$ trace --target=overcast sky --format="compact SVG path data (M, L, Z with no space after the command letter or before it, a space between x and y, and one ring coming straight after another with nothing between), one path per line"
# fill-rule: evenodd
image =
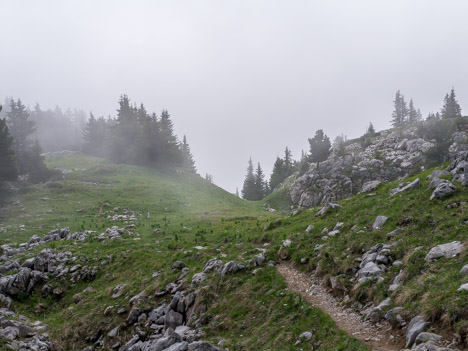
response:
M268 176L275 159L288 145L297 159L302 149L308 150L308 139L321 127L332 139L341 132L350 137L360 136L371 121L378 130L388 128L395 90L400 89L408 100L412 97L424 115L440 109L445 94L454 86L464 114L468 114L468 31L466 27L468 0L396 0L286 1L264 0L163 1L69 0L0 0L0 97L8 96L19 97L32 108L37 101L44 107L81 108L99 115L115 115L119 96L125 92L136 103L143 102L150 111L170 110L179 137L186 133L200 174L212 173L215 183L232 192L241 188L249 157L261 163Z

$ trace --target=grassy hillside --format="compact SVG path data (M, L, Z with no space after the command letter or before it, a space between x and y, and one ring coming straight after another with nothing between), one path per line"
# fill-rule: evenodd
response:
M33 234L44 235L52 229L70 227L71 231L95 230L97 235L112 226L129 227L133 235L124 235L122 240L97 241L90 238L82 242L68 241L54 241L21 255L20 261L37 253L44 248L55 248L57 252L68 251L77 259L76 264L100 267L94 280L74 282L52 279L47 283L61 294L44 296L39 286L28 296L20 295L13 304L14 309L49 325L48 331L54 341L64 350L81 350L101 336L107 339L107 333L115 327L123 324L130 308L129 299L140 292L147 297L139 304L142 309L151 309L171 300L169 295L159 296L155 293L162 291L167 284L174 281L180 272L170 268L175 260L183 261L189 269L188 275L181 281L188 286L193 275L201 270L209 258L218 257L225 262L232 260L249 265L249 260L259 253L259 248L265 248L267 258L276 259L276 246L286 237L296 232L295 226L265 232L264 228L277 226L279 214L265 211L260 203L249 203L234 196L196 176L186 174L172 175L162 174L150 169L132 166L111 164L101 159L79 155L50 157L46 160L49 167L66 169L72 171L62 180L21 189L1 211L0 242L12 245L27 241ZM287 291L284 283L273 267L265 266L254 274L249 270L223 277L212 275L199 292L206 307L200 319L207 339L215 343L223 339L225 348L231 350L288 350L311 349L314 343L321 343L321 350L365 350L363 346L337 329L329 317L303 302L300 297ZM135 331L131 328L121 328L117 337L122 343L131 338ZM313 339L295 344L297 337L305 331L314 331ZM124 292L120 297L112 298L112 291L118 284L125 284ZM131 221L113 216L132 214L137 218ZM119 308L125 308L127 313L117 314ZM104 313L108 306L114 306L110 313Z
M468 293L456 291L468 278L460 273L461 268L468 263L468 250L453 258L442 258L432 262L426 262L424 258L431 248L437 245L457 241L468 242L468 189L455 182L458 189L455 195L440 199L429 200L432 190L427 188L430 182L426 177L431 174L432 169L404 180L408 182L420 177L422 187L390 197L389 191L402 181L380 185L377 190L371 194L361 194L339 202L343 208L330 210L324 217L314 217L320 208L300 211L296 216L281 219L280 223L272 225L268 233L271 238L287 237L293 243L288 249L290 256L298 263L306 261L301 267L307 271L315 270L331 288L331 277L339 282L334 292L340 297L349 296L348 305L361 306L371 303L375 306L388 297L391 297L391 307L400 306L404 308L403 314L407 321L418 313L426 316L431 323L433 331L446 335L450 340L454 331L459 332L466 345L468 338ZM370 281L360 285L356 283L355 273L359 266L358 259L373 246L379 243L395 245L390 249L393 260L400 260L403 264L399 267L391 267L380 282ZM403 285L393 292L387 290L400 269L403 273ZM381 230L372 230L372 225L379 214L390 218ZM338 235L321 239L341 221L343 225ZM390 237L386 235L398 227L402 228L399 233ZM315 228L307 234L305 230L309 224ZM324 245L321 249L315 250L316 245ZM277 249L280 243L276 241Z

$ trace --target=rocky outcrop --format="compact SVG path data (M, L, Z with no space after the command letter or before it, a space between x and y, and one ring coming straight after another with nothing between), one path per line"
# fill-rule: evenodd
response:
M448 258L452 258L456 256L462 252L466 248L466 244L458 241L454 241L449 243L443 244L433 247L425 257L425 261L428 262L438 259L442 257Z
M392 181L401 177L407 176L414 168L419 168L425 159L425 153L430 149L435 146L434 142L419 138L414 135L414 131L409 130L405 135L400 135L395 132L384 131L378 136L374 137L370 145L363 147L359 141L346 145L344 156L340 156L333 152L329 158L317 167L311 166L310 170L295 180L290 189L290 194L293 204L300 208L312 207L351 196L359 192L363 193L375 190L380 182Z

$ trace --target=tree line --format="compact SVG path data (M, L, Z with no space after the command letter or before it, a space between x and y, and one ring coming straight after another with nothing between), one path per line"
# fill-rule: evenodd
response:
M139 106L131 103L127 95L122 95L119 100L119 105L116 118L106 118L102 117L96 118L91 112L90 117L83 130L84 144L83 148L84 152L93 155L107 158L114 162L141 165L166 170L196 172L195 162L185 135L180 143L174 132L172 120L167 110L163 110L158 117L155 112L149 114L142 102Z
M416 108L412 97L408 104L403 94L398 90L393 101L393 110L391 116L391 124L397 130L402 130L408 127L414 127L415 133L420 137L436 141L436 146L427 153L427 162L426 166L431 167L443 162L447 156L452 134L456 131L466 130L468 126L468 118L463 118L460 106L456 97L454 87L445 95L443 105L439 113L429 113L425 120L419 108ZM311 163L316 163L316 169L320 169L320 162L326 161L333 149L336 156L344 156L346 137L340 135L336 138L332 147L329 137L319 128L313 138L309 138L309 150L307 154L303 151L299 161L294 160L290 151L287 146L283 157L277 156L269 181L266 181L260 162L254 171L252 159L249 159L248 166L242 189L242 198L249 200L260 200L282 185L286 179L296 173L302 176L309 168ZM378 134L370 122L365 133L359 139L363 148L367 147Z
M36 122L31 119L26 107L20 99L15 100L11 99L9 103L9 108L5 118L0 118L0 182L17 180L19 177L30 182L35 183L43 181L49 178L52 173L45 165L41 147L38 141L31 138L37 127ZM2 106L0 104L0 111Z
M329 137L320 129L316 131L314 138L308 138L309 144L309 154L303 151L299 161L293 160L292 154L288 147L285 148L284 157L277 156L269 181L265 181L265 176L259 162L255 171L254 170L252 159L249 159L246 177L245 177L242 190L242 196L244 199L257 201L262 199L276 189L289 177L295 173L304 174L309 168L309 163L315 163L318 169L321 162L325 161L331 152L331 143Z

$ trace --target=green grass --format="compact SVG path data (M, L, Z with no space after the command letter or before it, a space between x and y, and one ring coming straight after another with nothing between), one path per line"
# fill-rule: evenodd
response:
M118 315L114 312L122 306L129 310L128 299L142 291L149 297L141 303L143 308L153 308L169 300L168 296L156 298L153 293L160 291L181 273L170 269L174 261L181 260L191 269L184 283L189 285L192 275L200 271L209 259L216 256L225 261L234 260L247 264L249 259L258 254L257 248L269 243L274 247L290 232L263 231L265 227L275 228L283 223L276 221L281 214L264 211L263 202L249 203L196 176L189 174L166 174L142 167L112 164L102 159L80 155L47 157L48 167L74 170L63 179L44 184L25 187L9 199L10 204L2 209L0 220L0 243L14 245L26 241L34 234L43 235L52 229L67 227L72 231L95 230L99 234L112 225L123 227L129 223L107 219L114 207L127 208L141 214L135 222L134 235L123 240L98 242L91 239L79 244L65 241L49 243L23 255L22 259L31 256L45 247L54 248L59 251L71 251L79 264L100 267L95 280L75 283L51 279L48 285L64 289L62 298L44 297L38 287L31 296L23 296L14 302L14 308L32 319L42 320L49 325L49 332L53 340L66 350L81 350L87 345L86 338L99 332L106 333L116 326L123 324L127 314ZM232 350L262 349L267 350L296 350L312 347L313 342L321 341L323 350L349 349L360 350L365 348L356 341L340 332L328 317L301 300L299 296L287 292L280 276L271 268L263 268L255 277L248 271L222 278L210 277L208 292L204 298L209 303L202 317L207 339L216 342L222 338ZM298 335L310 329L317 336L308 344L293 345ZM270 206L287 211L289 204L282 191ZM126 284L124 295L114 300L109 292L119 284ZM132 329L124 329L119 333L123 340L131 337ZM104 315L105 307L115 305L113 314ZM268 250L269 259L277 258L274 250ZM20 205L10 205L15 200L20 200ZM153 272L161 272L157 278L152 277ZM94 288L92 292L83 291L90 286ZM154 228L161 228L158 234L153 233ZM198 251L194 246L204 246Z

